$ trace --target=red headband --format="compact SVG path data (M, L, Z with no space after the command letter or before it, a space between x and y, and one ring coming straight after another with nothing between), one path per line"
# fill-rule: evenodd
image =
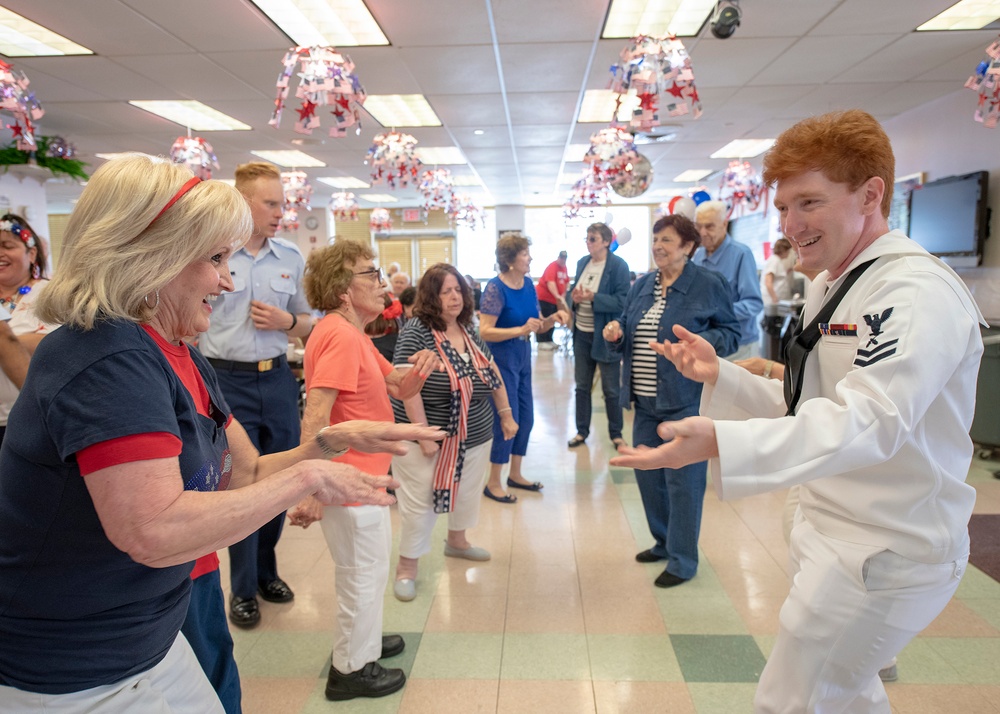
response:
M153 224L160 217L186 193L201 181L200 177L194 176L185 183L166 204L151 222L147 228Z

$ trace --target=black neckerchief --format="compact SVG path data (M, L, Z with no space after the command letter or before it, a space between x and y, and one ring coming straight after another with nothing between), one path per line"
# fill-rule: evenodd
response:
M783 350L784 372L784 397L787 408L786 416L794 415L796 407L800 399L804 377L806 360L809 354L818 342L821 335L818 327L820 323L827 323L843 298L865 270L871 266L877 259L872 259L855 267L847 276L834 295L826 302L810 324L803 327L801 320Z

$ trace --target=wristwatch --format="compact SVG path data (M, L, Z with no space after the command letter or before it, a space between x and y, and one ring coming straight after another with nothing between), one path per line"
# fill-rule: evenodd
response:
M323 436L323 428L316 433L315 438L316 443L323 453L326 458L333 459L343 455L348 451L348 447L338 450L334 449L328 444Z

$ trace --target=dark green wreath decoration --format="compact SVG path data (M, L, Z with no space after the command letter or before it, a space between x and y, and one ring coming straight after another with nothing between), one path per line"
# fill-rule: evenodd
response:
M89 179L89 175L84 171L84 167L89 165L82 161L70 158L55 157L49 155L49 142L56 137L44 136L36 136L37 150L29 152L18 149L14 140L0 150L0 165L6 174L10 165L25 165L31 163L48 170L55 176L62 174L76 179L85 181Z

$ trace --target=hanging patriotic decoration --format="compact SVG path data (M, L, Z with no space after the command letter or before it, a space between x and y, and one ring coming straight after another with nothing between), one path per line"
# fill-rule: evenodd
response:
M358 215L359 205L353 192L338 192L332 194L330 208L336 221L355 221L359 220Z
M755 211L762 203L767 204L768 189L759 173L747 161L732 160L721 176L719 188L719 200L726 202L729 207L729 214L732 215L736 209L740 208L740 213Z
M13 114L14 124L5 124L13 133L17 149L23 151L33 151L37 149L34 133L34 125L45 113L33 92L28 91L30 81L22 71L15 70L12 65L0 60L0 110Z
M76 155L76 146L60 136L53 136L48 138L48 141L45 154L50 158L61 159L73 159Z
M415 153L417 141L413 136L395 131L375 135L364 162L370 166L372 183L377 184L384 183L391 189L405 187L411 182L416 182L422 163Z
M281 225L284 230L295 230L299 228L298 214L300 210L311 210L311 201L313 190L306 173L301 171L281 172L281 179L285 200Z
M386 233L390 231L392 227L392 221L390 213L387 209L380 207L371 210L369 225L371 231L378 233Z
M979 63L973 75L969 77L964 86L978 92L979 96L977 107L974 114L974 120L989 128L995 128L1000 120L1000 37L985 49L988 59Z
M579 216L583 208L592 208L610 204L609 191L609 184L601 179L600 174L589 167L580 179L573 185L570 197L563 206L563 214L566 219L572 219Z
M449 221L453 226L464 225L473 230L485 226L485 211L474 203L470 196L463 194L454 194L447 207L446 212Z
M186 165L196 176L203 180L210 180L212 176L212 169L220 170L220 165L212 147L207 141L200 137L189 137L178 137L171 148L170 157L173 163Z
M451 173L448 169L439 168L423 171L420 175L418 190L423 198L423 208L424 212L436 209L447 210L454 197L454 183Z
M621 127L608 127L597 132L590 137L590 147L583 158L584 162L590 164L597 178L609 183L613 181L624 173L631 170L630 166L639 160L639 155L632 134Z
M366 100L366 93L354 71L355 66L350 57L329 46L293 47L284 56L283 69L276 82L277 94L269 124L278 129L289 90L290 81L295 71L296 63L300 64L299 83L294 96L301 101L294 130L299 133L308 135L322 124L317 110L321 107L332 107L331 113L334 123L329 132L330 137L344 137L349 126L356 125L360 134L360 119L359 108Z
M694 118L700 117L702 109L695 83L690 57L681 41L672 34L664 37L653 37L641 35L632 38L620 54L620 63L611 66L611 90L619 95L618 100L619 106L623 96L633 90L639 100L639 105L634 111L629 125L635 130L648 131L661 124L660 95L667 95L662 111L673 118L693 112Z

